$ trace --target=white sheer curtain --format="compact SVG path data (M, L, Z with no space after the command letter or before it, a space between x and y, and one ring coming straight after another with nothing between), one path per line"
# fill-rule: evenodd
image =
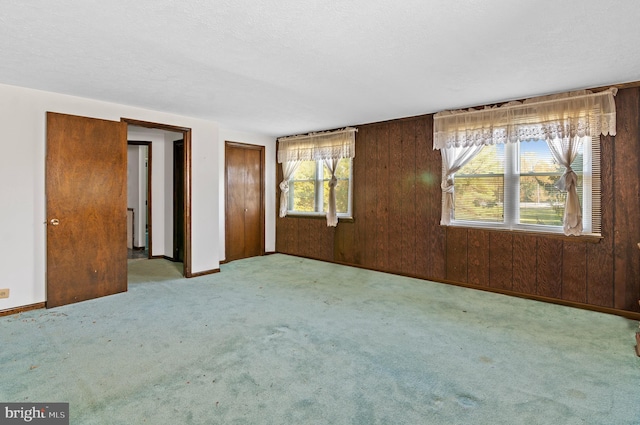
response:
M600 92L580 91L528 99L522 102L511 102L499 107L487 107L479 109L444 111L434 115L434 148L442 151L443 169L452 169L450 164L455 164L447 150L497 144L539 140L545 140L559 163L565 166L567 171L558 183L558 188L565 187L568 193L563 226L566 234L582 234L582 215L575 185L577 178L570 166L576 154L571 152L579 148L578 140L585 137L616 134L616 114L614 97L617 92L616 87ZM456 171L450 171L451 175L443 175L443 205L449 205L453 200L453 175ZM452 210L443 208L442 224L449 223Z
M567 192L563 221L563 227L565 235L580 235L583 229L582 222L582 210L577 191L577 187L578 177L571 167L571 165L578 153L581 143L581 138L576 137L572 138L547 140L547 143L554 158L559 164L565 167L565 172L556 183L555 186L561 191Z
M284 218L287 214L288 208L289 182L291 177L295 172L302 161L296 160L288 161L282 163L283 176L283 180L280 182L279 186L281 190L279 216Z
M355 157L355 133L357 129L349 127L344 129L336 131L312 133L296 136L283 137L278 139L278 149L277 158L279 163L294 160L300 160L304 161L340 158L351 158Z
M487 107L477 110L473 109L467 110L444 111L434 115L434 149L456 146L487 145L533 140L550 140L560 137L581 137L602 134L616 135L616 116L614 96L618 90L613 88L602 92L594 93L581 91L528 99L523 102L511 102L499 107Z
M329 188L328 208L327 215L327 227L333 227L337 226L338 221L336 209L335 186L336 188L338 180L335 175L336 168L340 158L336 159L325 159L324 163L331 173L331 177L328 184Z
M443 225L449 225L455 213L454 186L454 175L459 170L479 153L485 147L482 145L472 145L465 147L448 147L441 150L443 166L443 177L441 185L443 196L441 223Z
M294 162L298 164L303 161L323 161L331 171L332 177L329 183L329 210L327 214L327 225L336 227L337 223L335 192L337 181L334 174L339 158L355 158L355 136L356 128L348 127L337 131L319 132L302 135L279 138L277 157L278 162L283 164L283 180L280 184L281 191L280 210L280 217L286 216L288 209L288 194L289 190L288 183L297 168L297 164L288 175L285 170L289 170L289 165L284 165Z

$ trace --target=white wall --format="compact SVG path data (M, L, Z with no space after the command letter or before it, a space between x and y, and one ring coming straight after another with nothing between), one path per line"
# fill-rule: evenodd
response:
M136 222L134 240L134 247L141 248L145 247L147 242L146 234L147 216L146 209L147 211L148 182L147 167L148 151L149 147L145 145L143 146L138 146L139 151L138 162L138 195L136 211L138 211Z
M218 188L220 195L219 214L220 218L218 232L220 235L219 244L220 260L225 260L225 186L225 141L236 142L257 145L265 147L265 252L275 252L276 196L276 138L257 134L242 132L221 128L219 132L219 136L218 155L219 159L218 170Z
M183 135L179 133L156 129L133 126L128 126L128 141L142 141L151 142L151 167L152 173L151 180L151 204L152 238L151 255L173 257L173 141L181 139Z
M159 255L164 255L171 258L174 258L174 229L174 198L173 188L174 182L174 152L173 141L182 138L182 134L177 135L174 133L167 133L162 135L163 139L163 143L162 147L163 151L164 163L157 163L164 168L163 180L164 190L164 202L163 206L164 212L164 218L163 229L164 239L162 242L164 246L164 253Z
M140 213L139 209L140 187L140 151L139 146L133 146L129 145L127 148L127 208L130 208L134 210L134 224L133 222L134 231L133 246L137 246L137 237L139 222L139 217ZM127 242L131 236L127 235Z
M147 146L139 145L128 145L127 150L128 154L127 173L127 207L133 209L134 213L134 223L133 246L137 248L144 247L146 240L145 230L146 226L146 207L145 203L147 194L146 188L147 170L146 166Z
M45 219L45 172L46 112L49 111L118 121L123 117L145 121L192 128L192 270L195 274L219 268L219 253L220 241L224 241L224 235L220 233L220 164L224 162L220 157L219 129L216 122L208 121L116 104L0 84L0 126L3 136L2 141L3 153L0 157L0 242L0 288L10 288L10 299L0 299L0 311L45 301L45 250L46 244ZM161 152L153 150L154 156Z

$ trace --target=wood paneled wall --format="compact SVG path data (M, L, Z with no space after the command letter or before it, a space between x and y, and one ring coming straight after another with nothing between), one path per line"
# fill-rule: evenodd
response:
M432 280L457 284L626 314L639 312L640 286L640 199L640 87L621 89L616 97L617 113L617 135L602 137L602 239L598 241L515 232L446 227L440 226L441 198L441 153L432 149L433 117L429 115L358 126L353 174L354 221L340 221L337 228L326 227L326 220L294 217L278 218L276 226L276 252L336 262ZM278 183L283 176L278 166Z

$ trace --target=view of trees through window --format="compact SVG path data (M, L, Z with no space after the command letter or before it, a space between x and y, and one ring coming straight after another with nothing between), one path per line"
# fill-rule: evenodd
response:
M455 174L455 220L464 220L492 222L502 222L504 215L504 180L505 164L504 145L491 145L483 148L474 158Z
M290 181L290 202L291 210L297 212L326 212L328 208L329 186L329 181L331 174L323 161L304 161L300 165ZM336 177L338 181L335 191L336 197L336 210L338 214L348 212L349 204L349 181L351 173L351 160L347 158L342 158L338 163L336 171Z
M557 226L562 226L566 193L558 190L554 185L564 172L564 167L555 162L545 141L522 142L519 146L519 196L518 203L519 219L518 223ZM464 220L503 223L504 219L505 197L505 177L506 164L509 158L505 157L505 145L492 145L484 147L480 153L460 170L455 176L455 220ZM582 148L571 166L578 176L578 193L582 203L582 183L583 157ZM518 175L514 174L514 184L517 184Z

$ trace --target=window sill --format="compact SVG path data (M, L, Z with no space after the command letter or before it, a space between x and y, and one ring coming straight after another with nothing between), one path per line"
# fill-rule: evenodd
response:
M441 225L442 227L455 229L476 230L494 232L508 233L522 235L528 235L555 239L559 239L564 241L582 243L590 243L595 244L599 243L604 237L600 235L592 234L588 234L577 236L568 236L561 233L536 231L516 229L506 229L470 226L450 225Z
M287 215L283 218L294 218L319 219L326 220L326 216L324 213L320 214L315 214L295 213L287 213ZM353 217L338 217L338 222L345 222L350 223L355 221Z

